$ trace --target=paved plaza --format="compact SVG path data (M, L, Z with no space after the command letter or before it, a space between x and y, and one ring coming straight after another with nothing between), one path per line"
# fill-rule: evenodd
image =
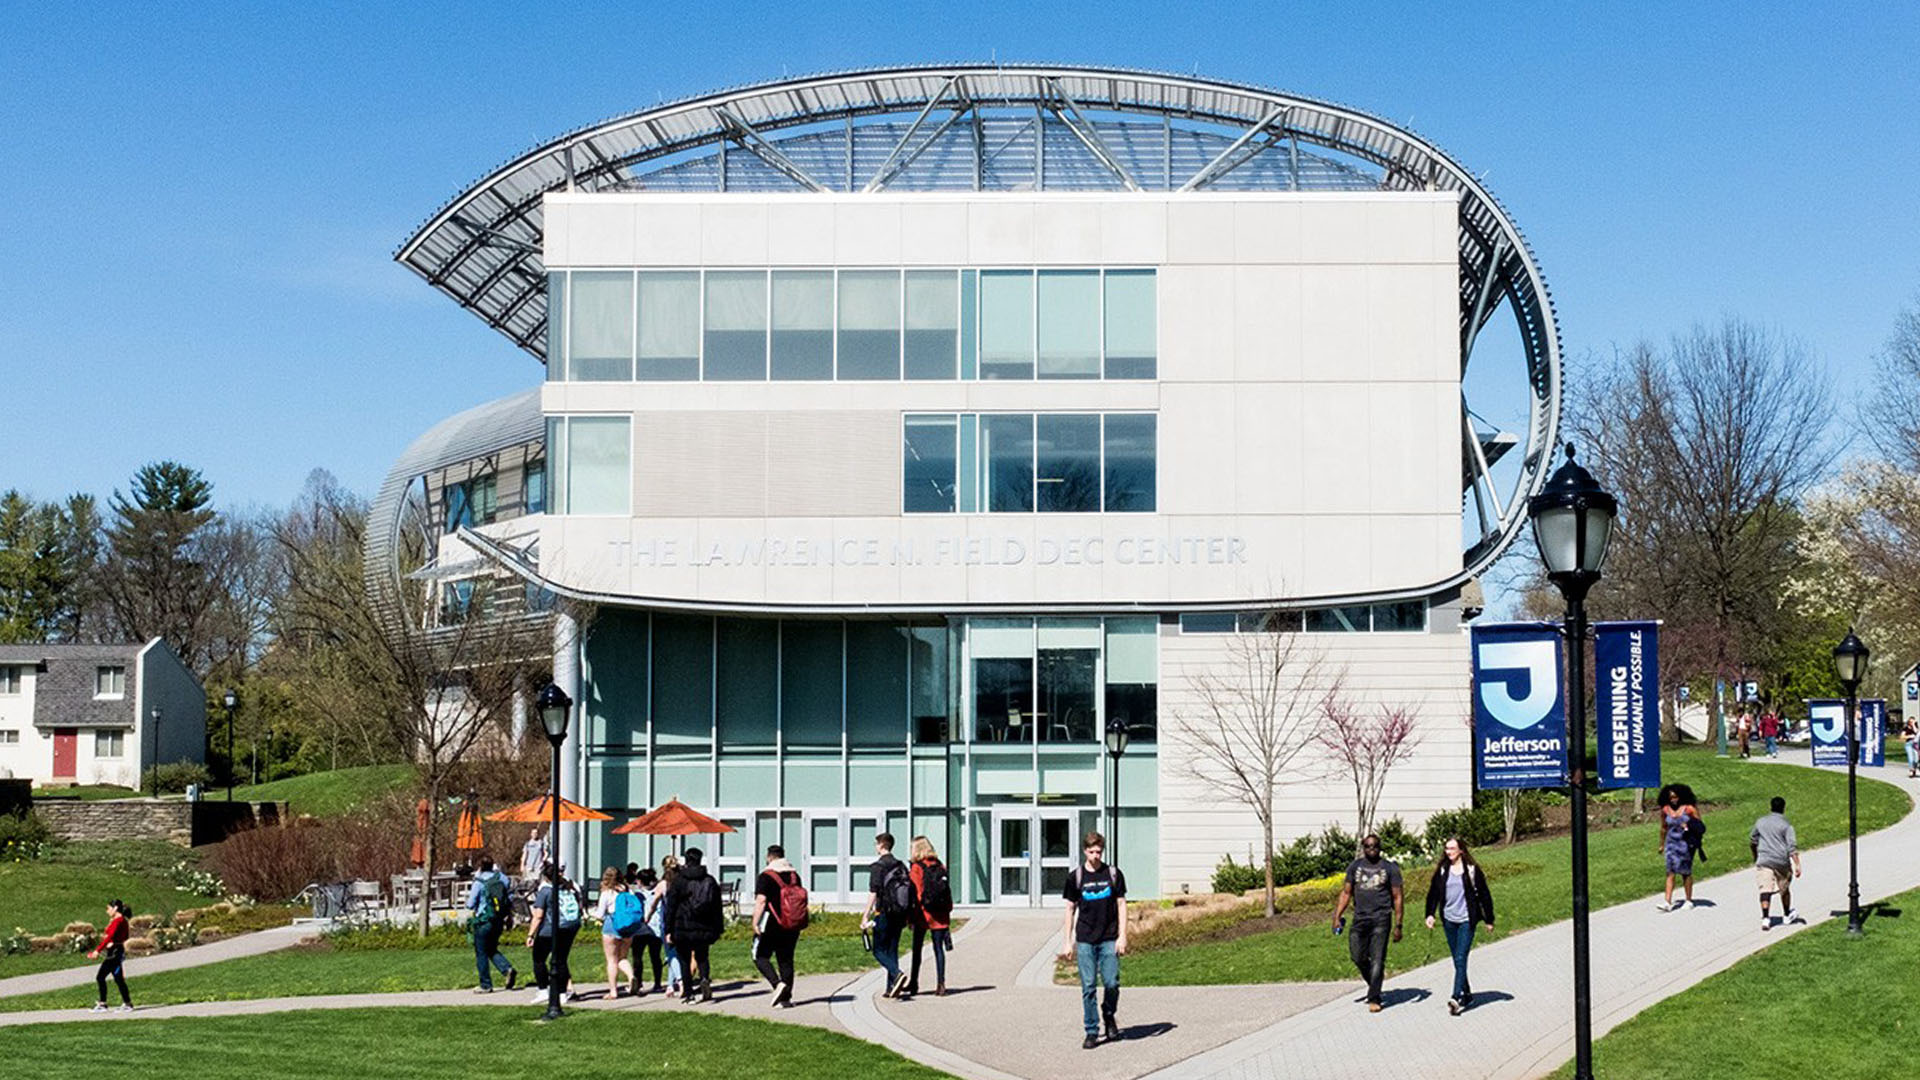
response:
M1360 1003L1360 983L1285 983L1245 986L1123 988L1120 1015L1126 1038L1093 1051L1081 1050L1077 988L1051 983L1061 919L1054 911L975 909L949 957L949 997L896 1001L880 998L878 973L801 976L794 1010L769 1010L764 983L734 983L717 988L714 1004L689 1007L659 995L608 1002L588 995L572 1007L634 1011L694 1009L820 1026L879 1043L968 1080L1145 1077L1161 1080L1274 1077L1355 1078L1529 1078L1547 1074L1571 1057L1571 926L1565 920L1478 948L1472 953L1476 1008L1455 1019L1444 1008L1452 970L1444 958L1387 980L1385 1011L1370 1015ZM1696 883L1697 907L1670 913L1656 911L1653 896L1594 912L1592 949L1595 1035L1806 926L1760 930L1751 872L1738 837L1727 836L1719 844L1727 873ZM478 995L465 990L214 1002L140 1008L136 1018L209 1016L336 1008L472 1005L529 1008L524 992ZM1920 886L1920 865L1907 855L1920 845L1920 814L1910 814L1898 824L1859 839L1863 902ZM1807 853L1794 896L1808 926L1845 914L1847 849L1841 842ZM305 930L289 927L140 961L138 975L263 952L293 944ZM26 993L91 982L91 966L0 981L0 994ZM117 1022L125 1017L75 1010L0 1014L0 1026L55 1022ZM1409 942L1427 932L1410 912ZM1658 884L1650 854L1648 884Z

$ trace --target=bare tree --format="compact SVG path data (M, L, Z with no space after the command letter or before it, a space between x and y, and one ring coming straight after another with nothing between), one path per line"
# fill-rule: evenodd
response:
M1609 361L1590 356L1581 362L1566 426L1584 462L1621 500L1605 583L1590 600L1596 617L1663 617L1661 697L1704 671L1730 682L1744 673L1773 672L1800 629L1795 610L1783 602L1786 584L1803 565L1801 503L1833 462L1838 446L1827 436L1833 413L1828 387L1811 354L1796 342L1734 318L1714 328L1700 327L1659 349L1645 343ZM1558 604L1541 589L1526 605L1537 614L1557 614Z
M1327 754L1333 771L1352 783L1356 800L1358 836L1364 837L1374 828L1377 809L1388 775L1395 765L1411 758L1421 742L1413 709L1389 704L1359 705L1343 694L1327 694L1321 704L1321 726L1315 740Z
M549 624L540 616L443 618L439 609L440 588L411 573L402 577L402 618L386 618L367 597L361 552L368 523L365 504L331 484L314 484L274 531L288 588L278 616L281 641L316 658L315 681L324 685L317 703L343 725L370 724L414 766L429 810L424 852L429 869L436 864L439 823L454 774L480 739L510 716L517 687L534 684L550 663ZM428 930L428 911L424 902L418 920L422 935ZM488 581L474 584L483 609Z
M1281 629L1281 618L1246 620L1227 642L1228 661L1194 675L1195 702L1175 727L1172 740L1182 751L1181 771L1220 797L1241 804L1253 813L1262 829L1266 916L1271 918L1276 908L1273 863L1275 852L1274 807L1279 787L1303 752L1313 745L1324 701L1338 690L1342 678L1300 632Z

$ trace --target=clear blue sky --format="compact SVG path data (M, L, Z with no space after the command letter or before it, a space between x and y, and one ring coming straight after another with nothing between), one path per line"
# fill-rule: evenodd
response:
M1188 71L1340 101L1409 124L1484 177L1527 232L1551 281L1568 350L1605 349L1734 313L1764 320L1803 340L1839 374L1843 399L1861 391L1896 310L1920 294L1920 16L1901 3L1830 15L1801 6L1678 15L1514 5L1036 4L816 4L446 4L389 12L390 5L14 5L0 25L0 215L0 482L43 498L119 487L142 462L169 456L204 470L224 506L284 504L316 465L369 493L407 442L440 417L536 381L539 365L390 260L392 251L424 218L473 180L530 146L595 120L727 85L852 66L987 59L1077 62Z

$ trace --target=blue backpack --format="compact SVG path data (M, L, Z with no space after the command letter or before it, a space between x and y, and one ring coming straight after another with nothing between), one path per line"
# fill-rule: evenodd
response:
M621 937L630 937L644 926L644 905L636 894L630 891L622 891L618 895L607 925L610 932Z

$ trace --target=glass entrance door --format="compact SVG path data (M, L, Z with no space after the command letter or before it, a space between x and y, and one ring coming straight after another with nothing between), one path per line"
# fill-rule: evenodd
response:
M1057 906L1063 903L1060 895L1078 855L1076 834L1079 812L1073 809L1024 809L996 811L994 819L993 881L994 903L1012 906Z

